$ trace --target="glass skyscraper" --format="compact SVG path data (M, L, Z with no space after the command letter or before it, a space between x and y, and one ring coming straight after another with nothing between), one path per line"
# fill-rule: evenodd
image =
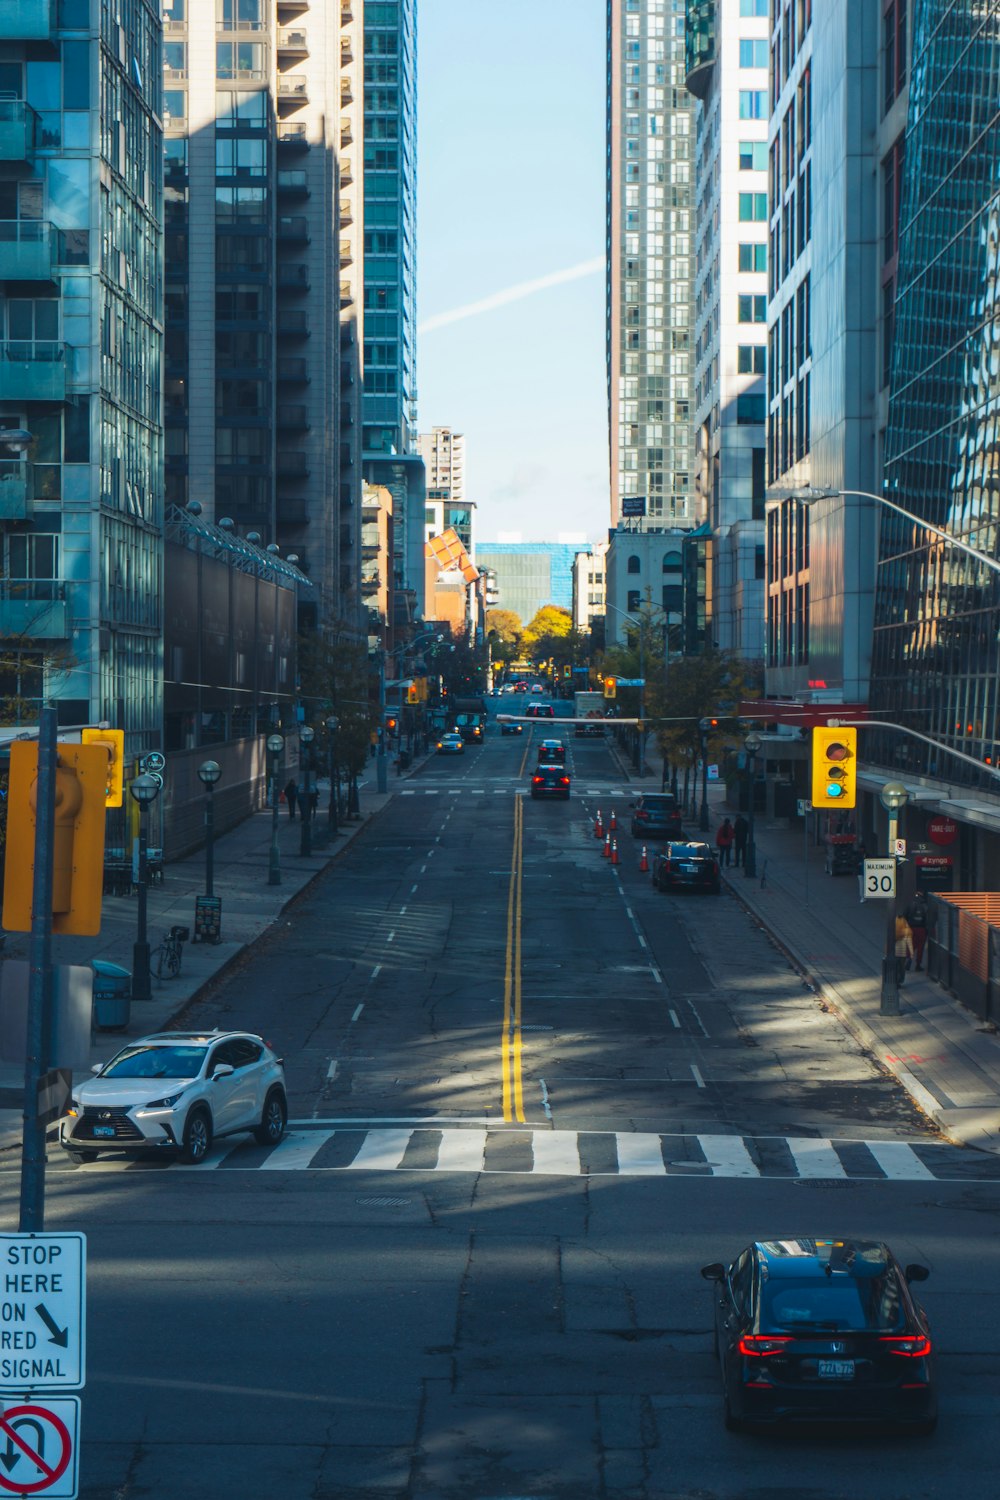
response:
M1000 557L1000 155L1000 110L995 83L1000 69L1000 0L918 0L913 9L912 79L902 185L895 331L885 458L885 494L909 510L994 558ZM997 579L987 568L884 508L881 513L871 696L872 716L892 720L995 766L1000 746L1000 660ZM907 736L886 733L877 744L866 738L865 751L878 763L968 786L996 786L994 779Z

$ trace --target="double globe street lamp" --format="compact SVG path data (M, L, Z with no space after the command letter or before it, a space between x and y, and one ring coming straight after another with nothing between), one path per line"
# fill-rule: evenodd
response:
M137 894L137 935L133 950L132 1002L148 1001L151 996L150 971L150 948L147 931L148 844L147 821L148 809L158 796L162 785L161 778L144 772L129 783L129 793L139 809L138 871Z
M312 852L312 832L311 827L312 805L310 773L312 769L314 731L311 726L301 725L299 732L301 751L302 772L304 780L299 796L300 820L301 818L300 856L309 856Z
M279 733L268 735L266 747L271 759L271 786L272 820L268 878L269 885L281 885L280 858L278 835L279 803L278 772L279 758L284 747L284 739Z
M892 780L883 786L879 795L881 803L889 815L888 836L888 854L893 863L893 894L889 901L886 931L886 944L880 998L880 1015L896 1016L900 1015L899 988L896 961L896 924L898 893L898 859L896 851L899 813L910 797L904 783Z
M754 878L756 874L755 823L755 812L756 758L762 746L762 739L757 733L751 732L744 738L744 746L749 762L748 778L749 784L748 832L744 866L744 878Z
M221 768L218 762L210 759L200 764L197 774L205 788L206 795L204 815L206 861L205 894L209 897L214 897L214 787L221 777Z

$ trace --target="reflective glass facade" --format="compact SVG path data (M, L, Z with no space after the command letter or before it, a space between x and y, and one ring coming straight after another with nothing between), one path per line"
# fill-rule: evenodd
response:
M912 80L901 197L896 315L885 461L886 494L899 504L991 556L1000 557L1000 200L1000 110L996 82L1000 65L1000 0L917 0L913 10ZM881 521L871 697L873 715L899 722L982 760L997 763L999 675L997 576L885 509ZM870 749L877 763L945 778L951 783L986 786L989 778L915 740L887 734Z

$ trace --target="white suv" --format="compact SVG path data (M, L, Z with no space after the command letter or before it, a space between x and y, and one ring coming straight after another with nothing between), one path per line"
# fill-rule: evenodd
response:
M164 1032L130 1042L107 1063L94 1067L94 1077L75 1086L66 1116L60 1121L60 1144L77 1163L94 1160L100 1152L137 1153L151 1151L175 1153L192 1164L204 1161L214 1137L250 1130L261 1145L277 1145L284 1133L288 1113L282 1061L260 1037L246 1032L208 1032Z

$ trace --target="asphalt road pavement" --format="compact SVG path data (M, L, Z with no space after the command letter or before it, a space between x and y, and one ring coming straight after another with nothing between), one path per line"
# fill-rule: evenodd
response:
M217 1143L203 1167L115 1160L50 1166L47 1227L84 1229L90 1249L89 1370L83 1408L82 1496L87 1500L271 1500L777 1500L993 1499L991 1436L1000 1413L994 1260L1000 1160L945 1143L808 989L733 898L661 896L638 871L622 774L603 742L568 740L573 794L568 804L523 796L537 741L551 726L431 761L214 993L188 1011L186 1023L256 1028L285 1056L292 1119L285 1143L270 1151L242 1138ZM939 1350L942 1420L935 1438L854 1431L727 1435L710 1337L711 1295L699 1266L734 1255L749 1239L795 1234L880 1237L933 1270L922 1292ZM604 860L591 820L617 806L620 864ZM8 1170L0 1184L12 1219L18 1178Z

